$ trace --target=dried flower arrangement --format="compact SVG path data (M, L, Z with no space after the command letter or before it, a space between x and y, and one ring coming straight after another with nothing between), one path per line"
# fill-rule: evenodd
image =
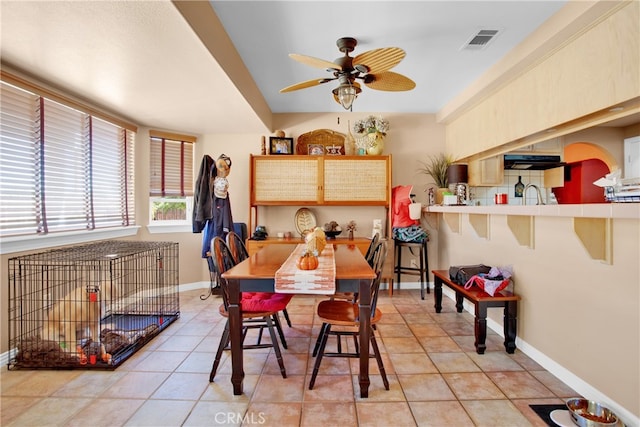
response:
M353 130L356 133L360 134L369 133L373 133L377 132L385 136L389 129L389 121L381 117L376 117L371 115L363 119L359 120L354 123Z

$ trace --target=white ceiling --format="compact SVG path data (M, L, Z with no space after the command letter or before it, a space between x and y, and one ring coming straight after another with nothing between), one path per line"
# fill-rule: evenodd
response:
M342 55L334 44L339 37L355 37L359 43L353 55L375 48L396 46L406 50L407 57L393 70L416 81L416 89L406 92L383 92L365 88L353 106L354 112L395 112L436 113L564 5L564 1L245 1L215 1L211 3L240 56L220 53L228 48L225 38L215 33L216 21L206 14L187 15L170 1L106 1L40 2L3 0L0 4L1 32L0 54L3 66L24 72L120 115L138 125L188 134L254 132L269 131L270 120L259 110L265 106L273 113L298 112L342 112L330 94L335 82L286 94L279 93L279 89L306 80L331 75L327 71L310 67L289 59L288 53L297 53L332 61ZM480 29L497 29L501 31L497 38L482 51L461 50L462 46ZM259 90L257 98L251 87Z

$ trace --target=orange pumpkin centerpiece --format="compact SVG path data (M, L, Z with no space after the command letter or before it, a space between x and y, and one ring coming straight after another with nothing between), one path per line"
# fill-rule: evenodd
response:
M312 252L306 251L298 258L296 263L297 267L301 270L313 270L317 268L319 263L318 259Z

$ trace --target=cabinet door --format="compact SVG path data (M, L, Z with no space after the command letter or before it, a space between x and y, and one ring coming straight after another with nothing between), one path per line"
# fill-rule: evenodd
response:
M326 204L337 204L370 205L386 205L389 201L390 187L388 169L389 165L388 156L374 159L360 158L349 159L324 157L324 176L323 199Z
M635 137L624 139L624 178L640 178L640 136Z
M495 186L503 184L504 174L504 159L502 155L498 155L484 159L471 161L468 166L469 174L469 186Z
M318 158L306 156L265 156L265 157L252 157L251 200L251 205L280 204L295 204L299 203L308 204L318 204L321 192Z

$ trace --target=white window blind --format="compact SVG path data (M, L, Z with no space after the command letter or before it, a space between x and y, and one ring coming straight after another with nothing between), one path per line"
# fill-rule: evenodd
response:
M4 236L84 230L134 224L134 175L133 160L134 132L94 117L86 113L2 82L0 86L0 107L2 122L0 129L0 166L0 235Z
M173 196L180 197L193 196L193 143L191 142L155 137L151 137L150 140L151 145L150 150L151 161L150 162L150 196L155 197L162 197Z

